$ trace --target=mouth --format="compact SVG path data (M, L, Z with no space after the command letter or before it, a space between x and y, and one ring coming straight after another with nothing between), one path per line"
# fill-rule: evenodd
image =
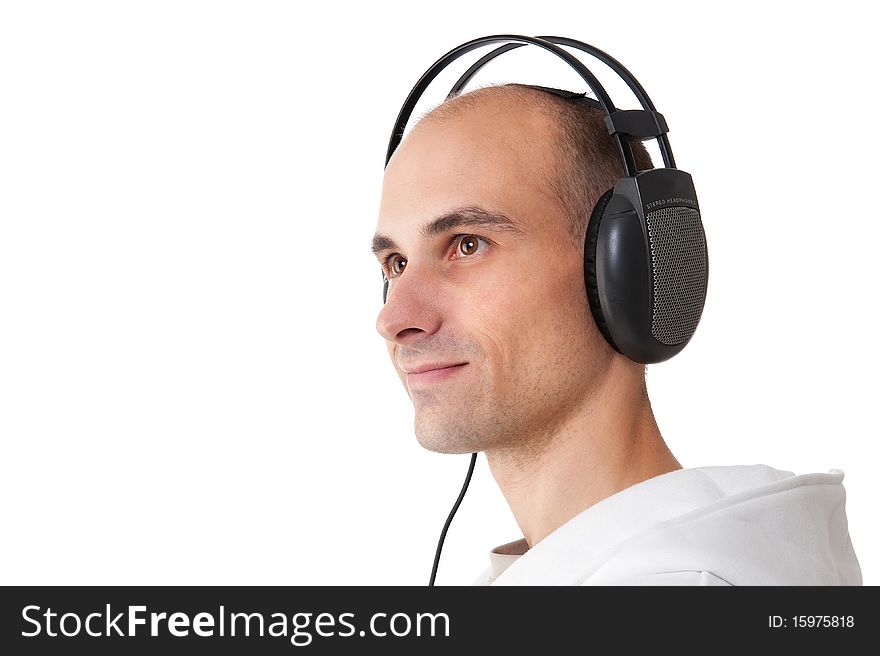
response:
M447 380L453 377L463 369L469 363L458 363L454 364L429 364L416 367L409 371L406 371L406 381L408 386L435 383Z

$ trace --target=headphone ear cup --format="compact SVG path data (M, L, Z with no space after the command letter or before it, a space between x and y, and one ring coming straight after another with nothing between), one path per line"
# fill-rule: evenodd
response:
M598 287L598 281L596 267L596 258L599 230L607 206L614 193L614 187L606 191L598 200L591 214L586 231L584 255L584 265L585 283L589 305L596 324L604 338L616 351L621 352L615 343L608 328L601 305Z

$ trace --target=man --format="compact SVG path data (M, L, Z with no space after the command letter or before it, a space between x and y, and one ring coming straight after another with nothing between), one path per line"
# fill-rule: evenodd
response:
M476 584L861 584L861 572L849 538L841 471L800 476L763 465L683 469L660 434L646 391L645 366L620 355L604 340L589 310L584 279L584 240L590 212L598 197L622 176L622 165L599 109L529 86L512 84L484 88L452 98L426 115L407 135L387 165L373 249L389 282L388 295L376 324L415 409L415 433L422 447L441 453L483 452L524 538L492 550L488 567ZM652 168L645 147L634 142L638 169Z

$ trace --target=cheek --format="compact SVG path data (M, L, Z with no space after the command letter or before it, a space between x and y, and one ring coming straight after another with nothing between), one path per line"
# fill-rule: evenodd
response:
M490 317L506 317L512 322L519 324L523 330L532 332L539 326L558 323L561 318L582 313L587 306L581 261L566 253L565 257L554 255L521 263L501 280L495 282L492 290L481 299L483 306L491 308Z
M585 322L591 319L585 294L582 269L573 262L565 262L556 267L546 267L541 270L530 267L521 267L504 278L484 287L469 302L467 323L471 326L493 365L504 369L531 370L537 361L545 361L580 352L590 337Z
M479 342L486 355L490 366L504 374L510 370L529 366L536 353L540 353L546 341L550 318L553 314L550 297L534 287L534 281L527 276L508 278L482 290L469 300L468 307L461 309L468 315L462 317L462 323Z

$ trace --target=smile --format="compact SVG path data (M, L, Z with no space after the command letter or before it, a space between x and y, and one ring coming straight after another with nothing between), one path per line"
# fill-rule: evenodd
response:
M460 363L462 364L429 366L421 368L417 368L415 371L407 373L406 381L408 386L426 384L439 382L447 380L454 376L468 364L466 363Z

